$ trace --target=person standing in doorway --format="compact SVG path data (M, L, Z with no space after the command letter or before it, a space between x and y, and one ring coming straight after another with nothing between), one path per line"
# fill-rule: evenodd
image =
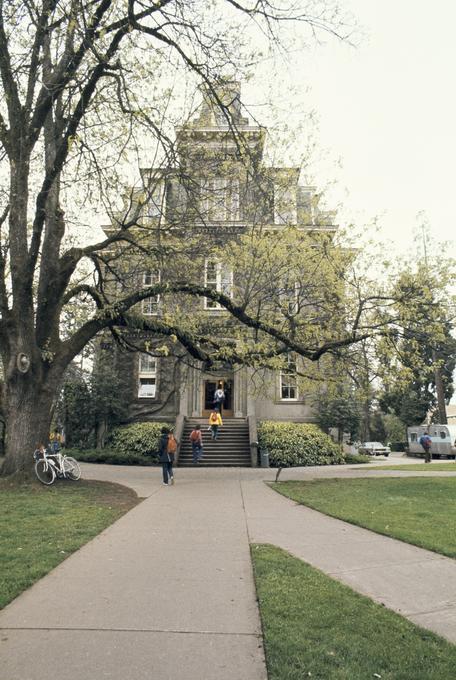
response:
M427 431L420 437L419 442L423 449L425 453L425 463L431 463L432 459L431 449L432 441L431 437L429 435Z
M192 460L193 464L197 464L201 460L203 453L203 444L202 439L201 426L198 424L194 426L194 427L190 435L190 439L192 446Z
M162 427L161 432L161 436L159 444L159 461L162 465L163 481L163 485L169 485L169 483L173 483L169 480L172 478L172 464L170 455L168 452L169 435L170 431L168 427Z
M217 440L218 436L219 427L223 425L222 419L220 413L214 409L211 413L209 417L209 424L211 431L211 435L213 440Z
M222 383L219 383L218 387L214 394L214 410L218 411L220 415L221 417L222 415L222 408L225 398L225 393L223 389Z

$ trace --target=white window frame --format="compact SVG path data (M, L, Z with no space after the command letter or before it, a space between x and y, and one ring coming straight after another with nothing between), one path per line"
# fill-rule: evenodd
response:
M231 298L233 295L233 282L234 280L233 271L225 269L223 263L212 258L207 258L205 261L204 282L206 287L214 288L218 292L223 293ZM207 310L219 310L224 309L224 307L212 299L204 298L204 308ZM210 264L215 265L215 278L210 280L208 278L208 269Z
M157 316L160 303L160 293L155 294L157 295L146 298L141 301L141 311L144 316ZM160 283L161 279L161 272L149 270L142 273L142 287L145 288L153 285L156 283Z
M281 295L284 308L286 305L286 310L287 314L291 316L295 316L299 311L299 301L300 285L298 281L296 281L290 285L284 284Z
M161 217L164 213L163 199L164 193L164 187L162 182L157 182L153 187L149 187L147 191L146 197L145 214L147 218L157 218Z
M218 176L220 177L207 178L202 181L202 196L200 204L203 218L207 221L214 221L218 222L227 221L238 221L240 218L240 207L239 180Z
M287 368L281 369L279 380L280 400L287 402L294 402L298 401L299 395L298 396L297 373L296 360L294 356L288 353L287 358ZM284 396L284 390L288 390L288 396ZM289 395L294 391L294 397Z
M150 354L140 353L138 359L138 398L155 398L157 391L157 379L158 359L149 355ZM147 385L149 386L149 390L144 390L141 389Z

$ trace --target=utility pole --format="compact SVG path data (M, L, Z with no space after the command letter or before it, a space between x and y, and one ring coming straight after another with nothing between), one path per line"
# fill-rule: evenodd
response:
M444 386L441 371L438 362L437 354L434 346L432 349L432 359L434 367L434 376L436 389L437 405L439 416L439 424L447 424L447 417ZM426 236L424 224L422 224L421 229L422 229L424 253L424 257L426 272L428 276L428 269L427 246ZM429 282L429 275L428 277L428 284Z

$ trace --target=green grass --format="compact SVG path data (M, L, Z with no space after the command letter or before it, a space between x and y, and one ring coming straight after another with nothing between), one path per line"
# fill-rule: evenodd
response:
M139 501L133 490L118 485L98 482L57 482L51 487L45 487L36 482L20 485L1 479L0 484L1 511L0 516L0 609L67 557L130 509Z
M341 479L316 480L307 482L280 482L270 486L291 499L329 515L424 548L452 557L456 557L456 478L416 477L410 478Z
M269 680L365 680L377 678L384 680L448 680L455 677L456 659L456 647L443 639L414 625L405 619L335 581L305 563L274 547L265 545L254 545L251 549L262 623Z
M456 462L451 462L439 463L433 462L430 464L420 463L412 464L408 464L384 466L378 466L370 469L381 470L389 470L412 471L422 471L426 473L436 471L447 471L456 472Z

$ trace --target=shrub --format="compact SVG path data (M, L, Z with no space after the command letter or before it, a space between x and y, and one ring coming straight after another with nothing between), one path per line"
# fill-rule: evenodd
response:
M107 441L107 445L116 452L126 455L133 454L137 454L145 456L152 456L158 453L159 442L161 433L161 428L165 426L170 427L170 423L162 423L141 422L139 423L134 423L124 426L115 428L110 434Z
M144 465L146 466L155 464L158 460L154 457L135 453L125 453L112 450L104 447L104 449L66 449L65 454L72 456L81 462L100 463L119 465Z
M281 467L321 465L344 463L344 458L339 448L328 435L322 432L316 425L265 421L259 424L258 430L260 447L269 451L270 464L275 467Z
M348 464L361 464L368 463L372 460L369 456L361 454L345 453L344 455L345 463Z

